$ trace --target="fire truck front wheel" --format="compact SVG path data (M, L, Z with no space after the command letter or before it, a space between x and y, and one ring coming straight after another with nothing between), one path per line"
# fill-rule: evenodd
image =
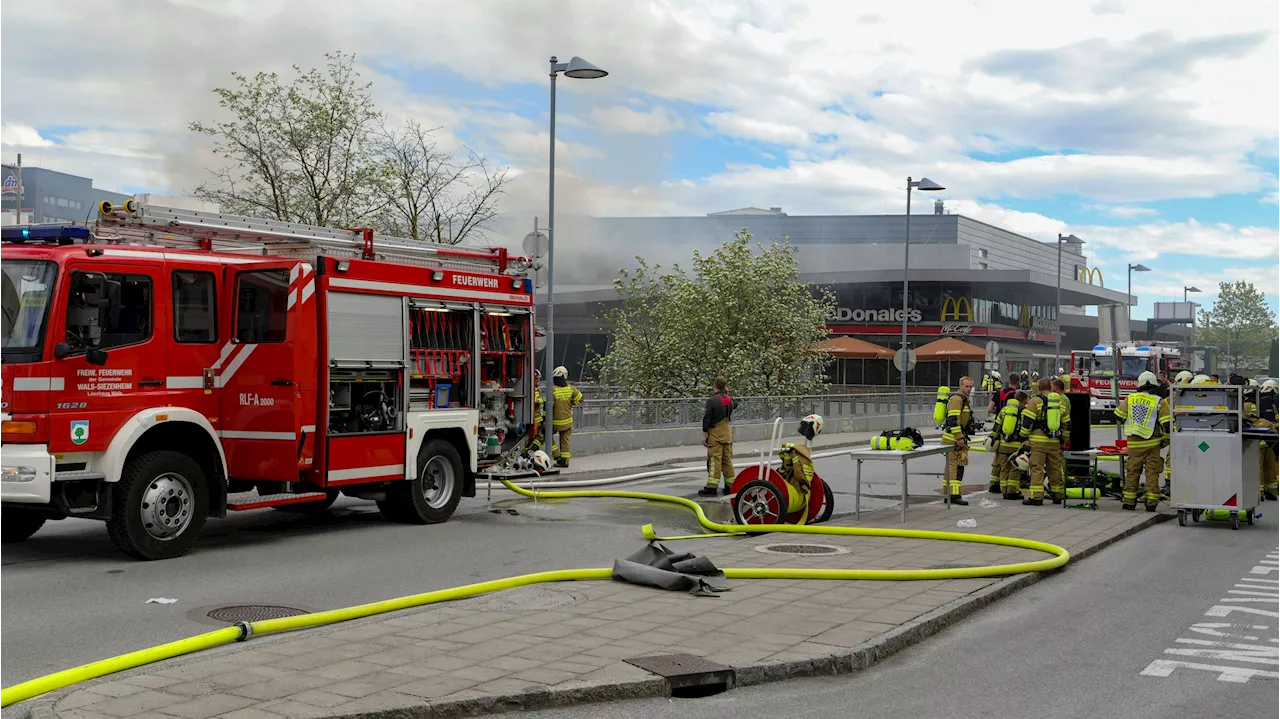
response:
M415 479L393 484L384 501L379 503L379 508L388 519L415 524L427 524L440 523L449 519L454 512L461 498L463 477L462 461L456 448L448 441L436 439L426 442L419 451L417 475Z
M112 514L107 524L109 536L119 550L138 559L149 560L172 558L185 553L195 541L207 517L208 494L204 472L194 460L178 452L161 450L143 453L129 461L113 494Z

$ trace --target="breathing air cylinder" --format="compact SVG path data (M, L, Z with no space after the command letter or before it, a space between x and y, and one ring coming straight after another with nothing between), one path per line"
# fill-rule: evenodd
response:
M1004 415L1000 429L1005 441L1014 441L1015 436L1018 426L1020 404L1016 398L1011 398L1006 402L1006 407L1012 409L1007 409Z
M873 450L888 450L890 447L890 438L882 435L871 438L870 443L870 448Z
M940 426L945 423L947 415L947 406L951 392L950 388L946 386L939 386L934 408L933 416L935 424Z
M1061 428L1062 401L1059 393L1053 392L1048 395L1046 414L1046 424L1049 432L1055 434L1059 432Z

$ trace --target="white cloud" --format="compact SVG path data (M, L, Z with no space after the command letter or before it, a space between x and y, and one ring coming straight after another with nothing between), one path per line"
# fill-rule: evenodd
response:
M1107 207L1106 216L1146 220L1151 210L1131 203L1257 191L1275 193L1276 179L1245 162L1248 152L1273 152L1280 118L1276 3L1233 1L1230 12L1206 13L1198 4L1143 0L1048 4L1008 0L962 3L940 0L866 8L838 0L769 3L764 0L656 0L624 4L579 0L473 1L377 0L352 13L350 4L332 0L292 3L285 0L171 1L139 13L125 0L6 4L0 49L5 149L18 148L56 169L94 175L100 185L135 185L178 193L202 179L207 148L186 130L186 122L217 112L212 88L230 83L229 73L319 65L324 51L346 50L397 78L367 70L379 104L394 117L440 127L440 145L457 150L466 142L514 170L527 190L512 189L503 206L513 212L536 211L545 192L546 136L543 102L548 56L570 49L611 71L605 81L561 83L561 123L576 130L588 119L638 145L688 125L671 103L689 102L708 109L698 123L727 136L782 145L785 168L733 165L687 182L662 182L666 175L611 185L585 176L581 165L609 165L611 148L560 140L557 151L565 212L612 214L692 214L747 205L781 205L798 212L900 212L905 176L928 175L948 186L956 210L1042 239L1069 228L1053 217L1001 208L988 198L1079 194ZM1209 251L1250 258L1275 230L1151 223L1127 228L1096 227L1099 245L1119 253ZM969 159L965 153L1028 150L1048 155L1001 162ZM63 148L35 130L53 127L89 127L59 137ZM511 86L539 88L538 100L509 100ZM651 163L665 169L664 148L655 143Z
M1116 217L1128 219L1147 216L1155 216L1159 214L1157 210L1148 207L1119 205L1113 206L1100 203L1085 205L1084 209Z
M1237 227L1225 223L1203 224L1192 219L1185 222L1157 222L1132 226L1092 226L1076 227L1072 231L1086 241L1108 246L1125 253L1134 259L1150 259L1166 254L1197 255L1219 258L1233 258L1270 261L1273 268L1280 257L1280 233L1273 227Z
M591 109L591 117L599 130L652 135L664 134L683 128L684 124L675 114L664 108L655 108L649 112L638 111L622 105L607 107L599 107Z
M5 145L17 148L28 148L51 147L56 145L52 140L42 137L36 129L26 125L4 124L0 129L0 141Z

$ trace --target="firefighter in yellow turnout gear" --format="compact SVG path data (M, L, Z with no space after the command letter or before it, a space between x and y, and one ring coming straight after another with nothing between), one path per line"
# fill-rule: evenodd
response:
M544 431L546 419L545 399L541 392L540 385L542 376L540 371L535 369L533 394L534 400L534 419L530 431L530 451L537 451L544 448Z
M1265 499L1275 502L1280 491L1280 460L1277 455L1277 441L1273 439L1261 444L1261 482ZM1278 429L1278 403L1280 403L1280 395L1277 391L1277 380L1269 379L1262 384L1258 405L1258 423L1273 430Z
M946 472L946 488L950 497L949 503L964 506L969 503L961 497L964 469L968 462L968 443L973 419L971 406L969 400L974 384L971 378L965 376L960 379L959 391L948 398L941 445L951 447L947 453Z
M1124 422L1123 432L1127 439L1127 456L1123 491L1122 509L1136 510L1139 480L1145 469L1145 502L1147 511L1154 513L1161 498L1159 484L1163 468L1161 449L1169 444L1170 413L1169 400L1158 395L1159 384L1155 375L1148 371L1138 376L1138 390L1123 399L1114 411L1116 417Z
M1022 504L1038 506L1043 504L1046 476L1054 505L1060 504L1065 496L1063 451L1062 447L1064 410L1062 396L1052 391L1052 381L1048 378L1041 378L1036 385L1037 394L1026 402L1021 413L1021 434L1031 447L1031 478L1028 495Z
M1019 500L1023 499L1020 487L1021 472L1011 459L1021 449L1022 441L1019 425L1021 407L1028 399L1025 392L1019 391L1009 399L996 415L992 433L995 440L993 463L994 470L998 472L999 486L1003 499L1010 500Z
M573 425L573 408L583 402L583 395L567 381L567 368L560 366L553 370L554 393L552 405L552 429L557 437L558 451L556 464L560 467L568 467L571 456L570 437Z
M727 384L724 377L719 376L714 379L714 393L705 403L702 425L704 445L707 449L708 480L706 485L699 492L699 496L714 496L719 492L720 480L724 478L724 492L728 494L734 478L733 457L733 433L731 425L732 414L738 404L727 392Z

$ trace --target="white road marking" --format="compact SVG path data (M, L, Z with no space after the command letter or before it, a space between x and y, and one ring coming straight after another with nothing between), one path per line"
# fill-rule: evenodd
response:
M1271 634L1264 640L1272 644L1252 644L1181 637L1175 640L1175 644L1186 645L1166 648L1163 654L1249 664L1263 664L1280 669L1280 638L1275 638L1277 621L1270 624L1215 622L1201 622L1188 627L1191 632L1226 639L1241 639L1252 642L1261 641L1264 632ZM1280 570L1280 553L1273 551L1249 570L1248 576L1242 578L1226 592L1227 596L1219 600L1203 614L1208 617L1228 617L1235 613L1280 620L1280 612L1240 604L1255 604L1280 605L1280 580L1263 576ZM1216 673L1218 682L1245 683L1252 679L1280 679L1280 672L1221 664L1207 664L1182 660L1156 659L1139 673L1143 676L1170 678L1176 669L1195 670ZM1222 631L1229 629L1239 629L1259 634Z

